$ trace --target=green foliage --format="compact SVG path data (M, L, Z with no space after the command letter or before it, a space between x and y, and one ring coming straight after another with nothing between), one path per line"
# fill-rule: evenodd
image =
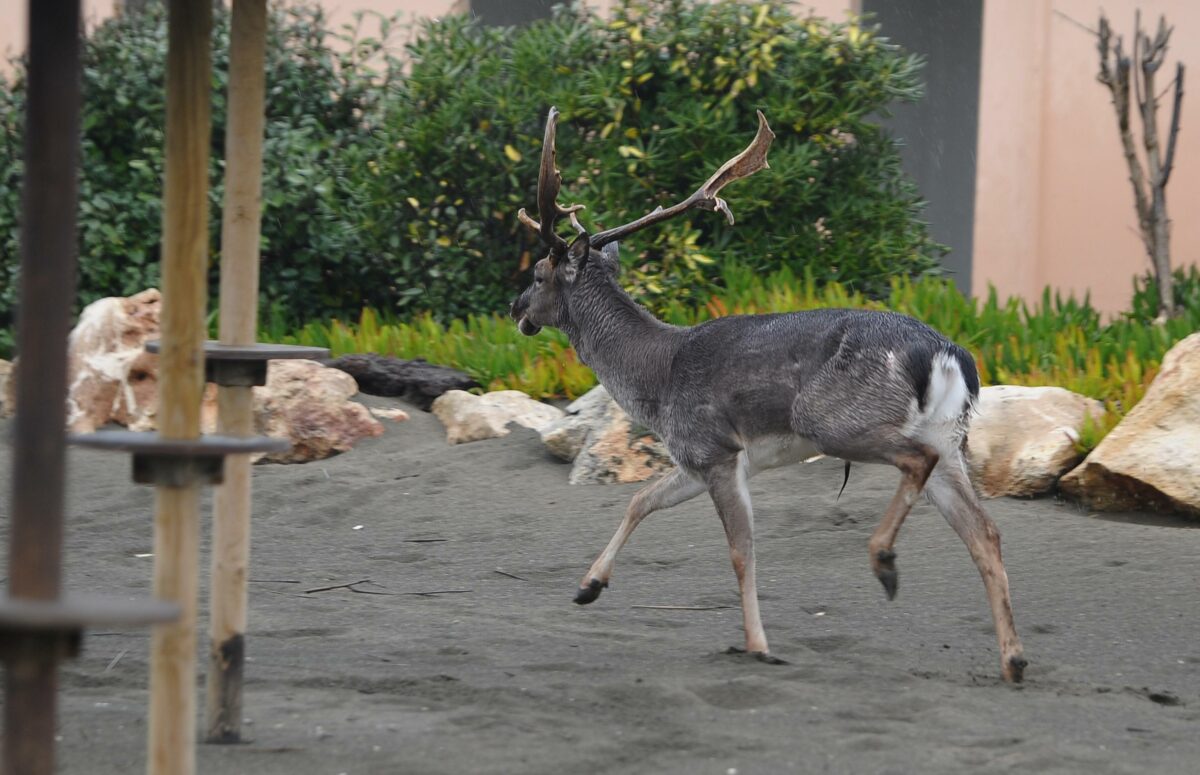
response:
M918 61L859 26L798 17L783 0L694 3L677 0L621 0L606 21L577 10L562 10L554 20L517 29L484 28L456 15L425 24L409 50L411 67L381 128L391 138L372 202L394 208L374 226L402 241L387 257L406 274L431 278L407 305L442 310L496 309L509 299L514 277L541 254L536 237L520 227L513 215L522 206L533 210L544 117L552 104L562 111L557 154L564 181L562 200L587 204L580 218L594 230L622 223L686 197L727 159L746 147L756 128L755 110L764 110L778 136L770 154L771 170L734 185L727 194L739 219L735 229L710 212L694 213L632 237L622 247L627 283L636 296L657 309L665 299L700 303L718 287L723 262L734 261L760 273L786 266L872 294L885 293L890 276L933 272L940 248L931 242L919 217L920 202L913 185L902 175L896 146L873 121L894 100L919 96Z
M263 293L295 320L372 305L388 306L391 268L378 264L359 239L362 217L346 183L347 170L373 139L366 116L372 114L388 82L367 65L384 44L381 40L358 40L353 29L332 33L318 6L276 6L271 11L268 43L262 273ZM99 25L84 46L82 137L79 215L79 306L108 295L127 295L158 284L165 108L166 17L160 4L150 4L145 12L116 16ZM15 316L25 83L23 69L19 65L11 82L0 77L0 332L12 328ZM228 49L229 12L218 7L213 35L213 126L210 177L211 270L214 282L219 241ZM342 38L343 48L331 48L332 37ZM7 349L0 333L0 354Z
M1174 274L1181 314L1163 324L1154 323L1156 292L1145 279L1136 280L1134 311L1106 323L1086 299L1082 302L1046 292L1033 307L1014 297L1001 303L994 289L983 303L964 297L948 279L894 277L885 300L876 301L839 283L818 284L811 270L799 278L786 267L766 277L732 264L723 271L724 289L698 307L673 301L663 307L662 318L677 325L691 325L724 315L777 312L834 307L893 309L922 319L974 353L983 384L1057 385L1105 402L1106 412L1099 422L1088 421L1081 430L1080 449L1088 451L1139 401L1156 374L1165 352L1179 340L1200 329L1200 270L1178 271ZM594 375L579 363L562 333L548 329L536 337L522 337L512 322L497 315L476 317L443 325L426 316L410 323L380 323L377 316L366 310L356 327L337 322L309 325L286 341L332 348L336 354L367 352L422 358L463 369L491 389L519 389L537 397L577 397L595 384ZM1137 299L1144 295L1150 302L1139 306Z
M919 63L862 27L797 17L784 0L694 3L677 0L620 0L607 20L570 8L550 20L519 28L486 28L459 14L420 24L402 62L396 55L397 24L379 18L380 35L363 38L355 28L333 30L317 5L277 5L271 9L268 41L262 283L264 303L293 322L331 315L352 316L365 305L408 317L428 310L443 322L505 307L541 249L514 217L519 207L533 207L544 116L552 103L563 111L559 158L564 170L564 196L588 204L584 219L590 226L614 225L685 196L753 137L756 109L764 109L778 134L769 170L727 192L740 223L732 229L713 213L698 213L632 238L623 251L633 291L656 307L666 299L702 302L714 291L726 259L763 272L786 266L875 295L886 291L889 276L933 271L939 249L926 235L914 186L902 176L895 146L873 121L892 100L917 96ZM80 199L80 304L105 295L132 293L158 283L164 112L165 15L154 3L145 13L119 15L100 24L85 42L83 136ZM19 64L12 79L0 83L0 331L13 325L25 80ZM213 124L211 180L211 268L218 264L229 11L218 5L213 40Z

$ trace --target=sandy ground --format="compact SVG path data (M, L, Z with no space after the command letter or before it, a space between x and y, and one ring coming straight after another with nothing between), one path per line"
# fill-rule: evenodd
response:
M900 536L901 596L891 604L867 567L866 541L898 479L891 469L857 467L839 503L840 465L830 460L766 473L753 480L763 615L773 651L790 664L775 667L723 651L742 642L735 584L719 523L704 497L649 518L620 557L611 588L591 607L570 603L579 578L613 531L634 486L568 486L566 466L548 457L532 432L518 430L506 438L450 448L435 417L412 409L412 420L338 458L306 465L257 467L245 717L248 744L199 747L199 773L516 773L1043 772L1195 772L1200 760L1200 529L1156 518L1099 519L1055 500L989 502L1001 528L1017 618L1031 663L1023 687L1003 686L983 590L965 548L929 505L918 505ZM144 766L148 634L104 631L88 635L82 657L66 665L61 700L60 771L93 775L140 772ZM135 556L151 551L151 491L129 483L129 461L121 456L78 451L71 454L67 554L71 587L131 596L149 593L152 560ZM342 589L304 595L303 590L364 580L372 596ZM669 611L634 607L670 604L724 609ZM11 447L0 445L0 471L10 471ZM0 509L8 509L8 480L0 486Z

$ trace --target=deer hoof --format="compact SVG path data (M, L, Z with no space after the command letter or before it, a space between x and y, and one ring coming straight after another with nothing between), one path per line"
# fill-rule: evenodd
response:
M578 589L574 599L575 604L584 605L594 602L600 595L604 588L608 586L607 582L602 582L598 579L591 579L587 585Z
M743 655L756 660L765 664L776 665L789 665L789 662L766 651L748 651L742 647L731 646L726 649L724 653L730 655Z
M1021 655L1014 655L1006 661L1003 671L1003 676L1004 680L1012 683L1021 683L1023 680L1024 671L1029 662Z
M898 572L895 567L895 553L889 550L880 550L876 556L878 565L876 570L876 574L884 588L889 600L894 600L898 590Z

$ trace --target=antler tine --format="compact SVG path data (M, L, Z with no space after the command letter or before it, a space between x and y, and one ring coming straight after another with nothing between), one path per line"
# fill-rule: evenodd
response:
M769 168L767 154L775 135L762 111L757 111L759 126L755 137L747 148L724 164L694 193L686 200L666 209L659 207L650 213L632 222L599 233L591 239L592 248L599 248L649 226L671 218L692 208L707 209L723 213L731 225L736 221L726 201L718 196L719 191L731 182L748 177L758 171Z
M556 166L556 130L559 113L556 107L551 107L546 122L538 180L538 190L537 197L540 222L540 232L543 242L551 248L552 255L560 255L566 252L567 242L556 234L554 227L559 208L556 200L561 186L561 175Z
M556 107L551 107L547 117L539 172L537 197L540 222L528 215L523 207L518 213L518 220L532 230L538 232L542 240L550 249L552 259L556 261L565 253L568 246L566 241L555 232L555 225L559 217L569 215L577 232L583 233L583 228L573 214L585 208L580 204L565 207L556 201L561 188L561 175L556 166L556 130L559 113Z

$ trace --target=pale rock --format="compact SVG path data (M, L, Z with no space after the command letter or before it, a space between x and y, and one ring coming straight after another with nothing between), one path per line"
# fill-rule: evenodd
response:
M642 482L674 466L664 447L650 432L635 427L631 420L614 401L608 408L603 423L592 430L575 460L568 480L570 484L615 483L627 483Z
M148 431L156 429L158 356L144 351L146 341L160 337L161 294L153 288L128 298L102 298L84 309L68 340L69 391L67 405L69 430L86 434L112 422L136 431ZM301 462L323 458L348 450L361 438L381 435L383 428L366 407L348 400L359 391L353 377L311 361L276 360L269 363L267 386L254 388L255 428L260 434L290 439L292 451L270 455L265 459L277 462ZM216 385L206 385L200 410L201 432L214 433L217 425Z
M15 413L16 396L15 364L4 360L0 360L0 419L8 417Z
M597 386L568 406L563 417L549 424L541 430L541 439L552 454L565 461L574 461L581 450L590 431L606 418L610 405L615 404L603 386Z
M378 436L383 433L383 426L364 405L348 400L359 391L355 380L344 372L307 360L274 360L269 363L267 385L253 389L256 432L268 436L289 439L293 446L289 452L268 454L265 459L271 462L294 463L320 459L349 450L362 438Z
M602 387L597 387L570 405L564 418L543 430L542 438L551 452L562 459L575 461L568 479L570 484L615 483L630 483L644 481L663 471L670 469L673 465L662 443L648 430L638 427Z
M522 392L510 390L490 392L479 396L459 390L449 390L432 402L432 412L446 426L448 443L455 444L505 436L510 433L510 425L514 423L538 431L563 415L562 409L534 400Z
M1142 399L1088 456L1083 463L1061 480L1062 489L1096 510L1152 510L1178 512L1200 517L1200 333L1194 333L1176 344L1165 356L1158 374Z
M978 411L971 421L968 437L968 455L971 477L980 493L986 497L1039 495L1051 491L1060 477L1076 465L1082 457L1075 445L1079 438L1079 430L1089 412L1096 420L1102 415L1103 407L1100 402L1058 387L1030 387L1002 385L981 388Z
M67 426L75 433L89 433L109 423L117 423L138 431L153 429L157 392L157 356L144 351L146 341L158 337L161 305L161 295L157 289L149 289L128 298L111 297L99 300L85 307L68 339L68 373Z
M401 409L397 408L370 408L371 414L378 418L391 420L395 422L400 422L407 421L409 417L408 413Z

